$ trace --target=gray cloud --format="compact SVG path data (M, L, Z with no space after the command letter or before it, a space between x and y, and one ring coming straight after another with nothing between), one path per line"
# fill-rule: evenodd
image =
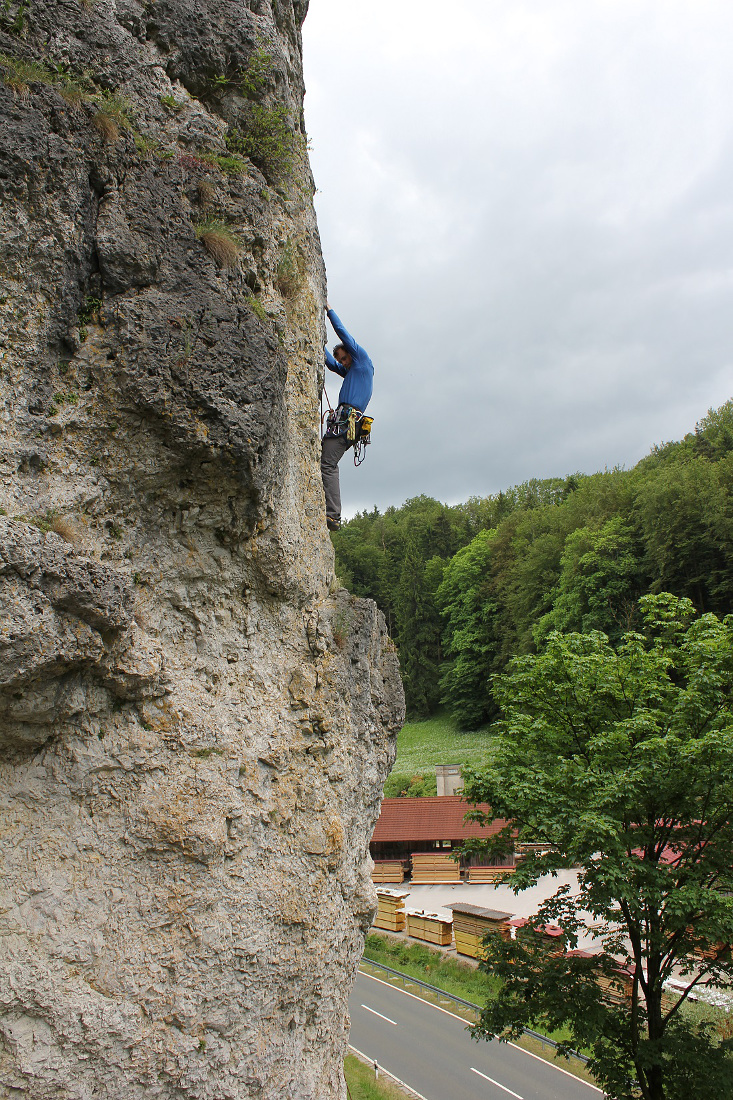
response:
M421 492L452 502L497 491L521 480L635 463L655 442L678 437L730 394L733 272L733 78L727 53L733 26L731 5L710 0L455 0L449 11L435 0L312 0L305 30L308 127L331 302L375 361L374 442L364 467L342 473L347 510L395 504Z

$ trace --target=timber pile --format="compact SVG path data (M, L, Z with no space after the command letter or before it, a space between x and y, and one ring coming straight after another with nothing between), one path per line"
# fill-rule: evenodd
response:
M442 918L433 913L425 913L424 911L406 910L406 931L409 936L434 944L442 946L450 946L453 938L452 930L453 922L449 919Z
M378 860L374 861L374 867L372 871L372 880L375 884L388 882L393 883L400 883L404 881L406 873L406 861L397 859L395 860Z
M373 927L395 932L403 931L405 927L405 921L404 900L406 895L391 890L377 890L378 910L373 923Z
M527 855L532 854L540 856L552 851L552 846L545 843L518 842L515 846L515 859L518 861Z
M448 883L457 883L461 881L459 863L448 854L434 853L413 853L411 858L412 864L412 875L411 880L413 884Z
M564 954L563 931L558 925L547 924L536 929L546 941L553 945L553 951L557 954ZM529 923L527 918L516 918L510 922L510 929L514 929L514 936Z
M701 960L706 961L729 960L731 956L731 944L726 944L722 942L708 943L698 941L693 948L693 953ZM694 935L694 930L691 926L687 928L688 934Z
M501 881L505 875L514 873L517 867L513 866L477 865L469 866L468 877L469 883L485 884L490 883L495 883Z
M633 987L633 977L627 970L619 968L613 979L603 974L597 974L596 981L607 1002L619 1005L623 1004L631 999Z
M453 928L456 951L471 958L480 958L483 952L483 937L488 933L498 934L506 939L510 938L510 914L464 903L457 903L449 906L453 913Z

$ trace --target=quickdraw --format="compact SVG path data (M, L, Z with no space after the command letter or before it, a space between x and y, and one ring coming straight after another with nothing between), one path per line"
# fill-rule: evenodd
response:
M371 442L371 429L373 422L373 418L362 415L359 425L359 436L355 443L354 452L354 465L359 466L364 460L366 452L366 448Z

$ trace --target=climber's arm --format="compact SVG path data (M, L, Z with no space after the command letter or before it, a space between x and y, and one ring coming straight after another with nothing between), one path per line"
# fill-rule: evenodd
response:
M354 358L365 355L364 350L359 346L351 335L346 329L335 311L329 307L327 313L330 322L340 340L343 344L347 352Z
M324 348L325 354L326 366L332 371L338 374L342 377L345 377L347 372L338 362L327 348Z

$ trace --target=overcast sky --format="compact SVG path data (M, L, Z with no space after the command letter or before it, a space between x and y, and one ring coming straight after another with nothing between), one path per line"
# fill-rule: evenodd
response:
M355 471L348 455L340 464L345 515L376 505L381 509L424 492L450 504L493 493L527 479L633 465L653 444L685 435L706 412L731 397L733 350L733 6L729 0L451 0L311 0L305 26L306 116L330 302L375 363L374 440L364 465ZM338 378L328 376L331 400L338 394Z

